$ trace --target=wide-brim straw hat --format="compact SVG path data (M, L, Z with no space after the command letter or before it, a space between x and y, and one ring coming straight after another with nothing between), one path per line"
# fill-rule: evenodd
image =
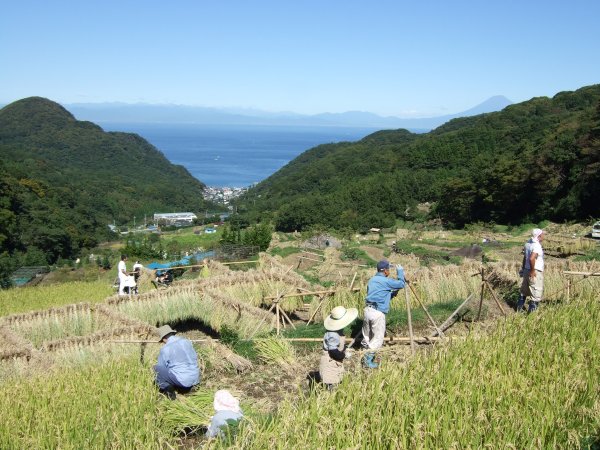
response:
M169 325L163 325L157 329L157 333L159 336L159 342L167 335L173 333L177 333L177 331L172 329Z
M347 309L342 306L338 306L333 308L329 316L325 319L324 324L326 330L331 331L336 331L340 330L344 328L351 323L357 318L358 314L358 310L355 308L351 308Z

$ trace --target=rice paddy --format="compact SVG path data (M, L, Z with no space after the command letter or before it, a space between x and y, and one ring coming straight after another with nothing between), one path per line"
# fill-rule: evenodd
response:
M253 398L258 383L268 384L276 401L241 424L234 441L209 441L207 447L267 448L588 448L600 442L600 367L598 322L600 318L600 277L566 277L563 271L596 272L600 269L599 261L548 260L545 276L545 303L534 316L509 314L509 318L462 326L463 338L448 344L431 346L411 358L406 348L391 346L380 352L381 369L369 372L360 368L359 357L348 362L347 375L337 391L309 390L304 380L307 373L318 368L319 343L297 346L274 336L274 315L268 312L273 299L285 294L326 289L310 283L278 259L261 258L257 268L241 272L213 266L209 277L177 281L170 290L146 292L139 296L119 298L91 283L70 283L50 287L1 291L0 316L0 402L10 406L0 410L0 448L14 449L29 448L194 448L204 444L194 430L209 422L215 386L235 390L239 385L244 410L266 399ZM232 333L237 343L254 335L252 362L235 353L237 347L211 340L195 344L207 388L171 403L157 394L152 371L160 347L153 333L155 325L192 323L196 321L215 333ZM391 255L390 260L403 264L417 296L439 320L472 293L479 301L482 263L466 260L459 265L422 266L414 255ZM374 270L357 268L335 286L336 293L328 296L308 295L282 299L279 306L291 315L312 315L321 304L315 319L321 322L336 304L357 308L362 316L366 281ZM496 294L510 305L518 292L520 256L516 250L508 257L484 264L484 275ZM395 332L402 332L406 308L403 296L393 301L389 317ZM297 322L296 336L323 331L320 323L304 328ZM286 375L285 392L269 379L276 370ZM410 293L414 321L423 320L416 297ZM488 292L484 307L492 311L497 308ZM351 279L359 291L349 289Z

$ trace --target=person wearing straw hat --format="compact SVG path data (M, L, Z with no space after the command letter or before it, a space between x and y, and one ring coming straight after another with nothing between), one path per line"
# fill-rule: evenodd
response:
M531 238L525 243L522 270L523 279L520 290L520 296L517 305L517 312L524 309L526 298L531 297L529 304L528 311L530 313L536 310L542 298L543 293L544 253L541 244L545 236L544 230L535 227L532 231Z
M363 337L362 342L362 347L371 350L364 355L363 363L366 368L373 369L378 367L378 364L374 362L375 354L375 350L382 347L384 339L386 327L385 315L389 312L391 299L396 296L399 290L405 287L404 269L400 264L396 265L397 279L389 278L390 270L390 263L385 258L377 263L377 272L368 282L367 287L366 306L364 312L364 318L362 332Z
M176 398L176 392L182 393L186 393L200 383L200 373L197 356L192 344L188 339L176 335L177 331L172 329L169 325L162 325L157 331L159 338L159 342L163 342L164 344L160 351L158 358L158 363L154 367L156 382L160 392L172 400Z
M243 417L243 414L239 404L239 400L232 395L228 390L219 390L215 393L213 405L216 413L211 418L211 422L208 428L205 436L208 438L221 437L225 437L225 431L230 426L236 425Z
M343 332L344 328L353 322L358 317L358 311L355 307L347 309L342 306L335 306L324 322L326 332L323 339L323 353L320 361L319 372L322 382L330 389L341 382L343 376L344 370L343 362L346 357L345 338Z

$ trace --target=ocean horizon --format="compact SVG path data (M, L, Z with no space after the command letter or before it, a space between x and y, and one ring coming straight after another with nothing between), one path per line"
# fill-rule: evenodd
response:
M97 123L106 131L118 131L138 134L162 152L168 160L175 164L182 165L196 178L208 186L221 187L246 187L259 182L267 178L303 152L318 145L346 141L357 141L379 129L372 128L287 126L215 125L183 124L116 123Z

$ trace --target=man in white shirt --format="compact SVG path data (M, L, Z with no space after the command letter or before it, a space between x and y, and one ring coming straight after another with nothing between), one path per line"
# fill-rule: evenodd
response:
M127 255L123 254L119 263L118 264L119 289L119 295L126 295L125 291L125 287L129 288L129 293L131 293L131 289L135 287L136 285L134 277L129 275L126 268Z
M523 276L523 281L521 287L519 300L517 304L517 312L524 308L526 297L530 296L531 298L529 305L528 312L532 312L536 310L542 298L543 292L544 254L541 244L545 235L543 230L536 228L532 230L532 237L527 242L524 247L524 254L522 270Z

